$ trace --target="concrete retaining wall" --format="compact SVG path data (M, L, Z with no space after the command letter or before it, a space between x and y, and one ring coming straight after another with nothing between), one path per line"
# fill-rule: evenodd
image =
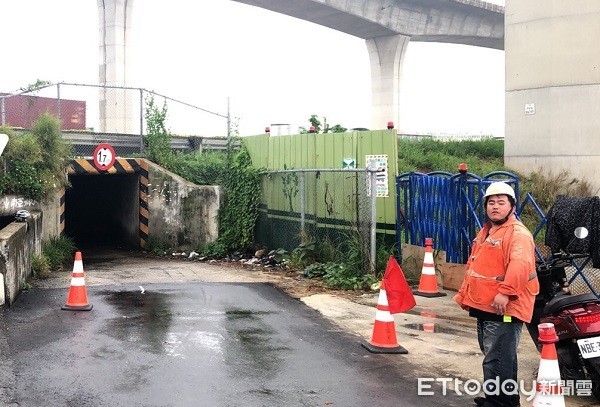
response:
M30 219L26 222L13 222L7 226L0 230L0 305L10 305L15 301L31 274L31 254L41 254L42 237L42 220L43 216L41 211L32 211Z
M62 231L61 228L61 210L65 209L61 203L61 199L64 195L64 190L60 190L55 193L53 197L48 198L42 202L41 209L43 213L42 222L42 236L41 234L42 241L46 241L53 237L60 235Z
M223 195L219 186L201 186L191 183L180 177L151 162L148 162L148 173L149 177L148 188L148 231L149 241L155 239L168 244L171 248L184 251L195 250L206 244L215 241L218 236L218 211L222 202Z

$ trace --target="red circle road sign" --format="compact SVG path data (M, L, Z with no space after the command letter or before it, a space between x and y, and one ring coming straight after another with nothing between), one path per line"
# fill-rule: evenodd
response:
M115 161L116 156L114 148L110 144L104 143L100 143L95 149L93 155L93 161L94 165L98 170L105 171L109 170L113 165Z

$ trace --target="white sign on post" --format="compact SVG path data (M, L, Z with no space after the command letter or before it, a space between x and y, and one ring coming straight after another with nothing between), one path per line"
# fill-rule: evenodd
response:
M372 168L376 170L375 183L376 197L389 197L388 178L388 155L366 155L366 160L365 160L367 168ZM371 177L369 177L367 181L367 193L369 197L371 194Z

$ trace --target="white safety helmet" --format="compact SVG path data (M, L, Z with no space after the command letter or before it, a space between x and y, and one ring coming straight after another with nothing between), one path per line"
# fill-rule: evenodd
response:
M490 219L491 223L497 225L501 225L505 223L513 213L516 205L516 196L514 190L511 186L504 182L499 181L491 183L486 190L484 197L484 201L486 206L490 196L501 195L506 195L511 205L512 210L502 219L494 221Z
M514 190L510 185L504 182L498 181L499 182L494 182L489 185L485 192L484 198L491 196L496 195L506 195L510 197L516 202L516 198Z
M488 197L495 195L505 195L509 197L510 205L515 206L517 202L517 199L515 195L515 190L509 185L505 182L500 181L496 181L491 183L485 191L484 201L487 206Z

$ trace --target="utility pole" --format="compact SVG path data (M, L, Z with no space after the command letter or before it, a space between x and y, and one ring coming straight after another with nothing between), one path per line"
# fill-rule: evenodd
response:
M227 139L229 140L231 136L231 125L230 106L230 99L231 98L227 97Z

